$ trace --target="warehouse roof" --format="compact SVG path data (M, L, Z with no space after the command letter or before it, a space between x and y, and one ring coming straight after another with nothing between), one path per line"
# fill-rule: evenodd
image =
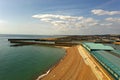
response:
M106 46L102 44L98 43L85 42L84 41L83 46L89 50L89 51L98 50L114 50L114 48L110 46Z

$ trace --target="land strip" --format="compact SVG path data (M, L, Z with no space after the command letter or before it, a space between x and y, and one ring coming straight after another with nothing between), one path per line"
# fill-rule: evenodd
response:
M90 56L87 55L89 53L85 53L87 52L81 47L83 46L73 46L75 47L71 47L66 50L66 56L51 70L49 74L39 79L40 80L112 80L112 79L107 72L101 71L101 67L98 67L100 66L95 64L93 60L91 60ZM85 55L83 55L84 53Z

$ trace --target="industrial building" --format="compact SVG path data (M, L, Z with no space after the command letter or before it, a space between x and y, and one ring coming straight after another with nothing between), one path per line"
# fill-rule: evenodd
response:
M105 44L93 43L84 42L84 43L81 44L85 47L83 48L85 48L89 51L92 56L105 68L116 80L120 80L120 50L115 50L113 47L104 45Z

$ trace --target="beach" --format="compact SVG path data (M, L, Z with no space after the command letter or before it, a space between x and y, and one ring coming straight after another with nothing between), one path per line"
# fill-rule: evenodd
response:
M89 54L88 56L88 52L80 45L78 46L74 46L66 49L66 54L64 58L50 70L48 74L42 77L40 77L36 80L113 80L111 76L95 61Z

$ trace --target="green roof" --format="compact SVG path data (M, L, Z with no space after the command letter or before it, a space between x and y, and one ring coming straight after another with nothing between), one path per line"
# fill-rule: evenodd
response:
M105 68L117 79L114 80L120 80L120 58L109 53L110 52L104 51L92 51L92 53L91 53L93 56L94 57L99 61L97 62L100 62L104 67Z
M83 44L85 48L86 48L90 51L95 50L114 50L114 48L110 46L106 46L102 44L98 43L94 43L84 42Z

